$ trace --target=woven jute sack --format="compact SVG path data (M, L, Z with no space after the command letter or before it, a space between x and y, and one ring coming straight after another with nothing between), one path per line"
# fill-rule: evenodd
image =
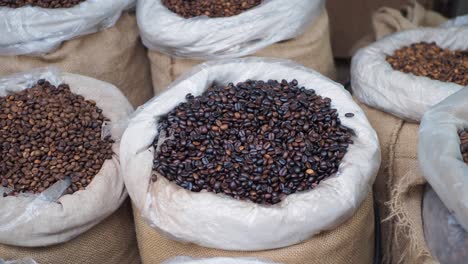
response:
M353 217L340 226L331 231L324 232L302 243L288 247L273 250L257 251L228 251L209 248L187 243L183 243L169 239L150 227L141 216L141 213L134 207L134 215L138 244L141 257L143 263L156 264L180 255L198 258L219 257L248 257L266 259L285 264L311 264L332 263L336 264L343 263L372 263L374 254L374 214L372 194L369 194Z
M39 264L74 264L78 263L83 264L114 264L118 263L127 264L137 264L141 262L138 251L131 211L130 203L128 201L123 204L121 208L102 222L88 231L76 238L66 243L48 247L40 247L28 248L11 246L0 244L0 257L6 260L26 258L31 258Z
M55 66L66 72L71 72L96 78L112 84L119 88L134 106L139 106L153 96L149 64L144 47L140 41L135 15L125 12L115 26L90 35L85 35L62 43L59 48L45 54L35 55L21 55L17 56L5 55L0 55L0 77L40 67Z
M250 56L265 57L271 57L292 60L317 71L331 78L335 77L336 71L333 59L330 40L329 19L326 10L323 10L320 15L307 29L303 34L293 39L279 42L271 45ZM168 85L181 75L187 72L193 67L203 62L202 60L198 60L174 57L154 50L148 50L148 56L150 61L154 92L157 95L166 89Z
M360 104L361 108L365 111L370 123L377 132L381 146L382 161L380 170L375 181L374 190L381 214L381 221L383 256L383 263L387 264L406 263L436 263L430 253L424 238L422 216L422 204L425 181L419 168L417 155L418 145L418 134L419 124L408 122L386 113Z

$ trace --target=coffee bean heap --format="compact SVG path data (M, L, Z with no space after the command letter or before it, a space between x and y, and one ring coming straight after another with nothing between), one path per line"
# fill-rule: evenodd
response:
M190 18L199 16L218 17L228 17L237 15L245 11L257 6L261 4L262 0L162 0L162 4L166 6L169 10L182 16L185 18Z
M386 61L395 69L407 73L411 73L415 75L428 77L435 80L439 80L445 82L453 82L464 86L468 85L468 50L461 50L453 51L441 48L434 42L429 43L425 42L421 42L407 46L395 51L395 53L391 56L387 56Z
M312 189L324 179L337 172L340 163L347 150L354 132L341 124L337 110L331 107L331 98L323 98L310 89L299 87L296 79L288 83L285 79L281 82L271 80L267 82L250 80L236 84L218 85L211 86L202 96L195 97L190 94L186 96L187 102L181 104L160 119L159 136L154 140L155 153L153 170L184 188L194 192L206 191L225 194L240 200L248 200L262 204L275 204L281 201L286 195ZM156 173L151 180L157 181Z
M85 1L86 0L0 0L0 7L21 8L19 7L28 6L33 6L45 8L69 8L79 4Z
M68 194L84 189L92 180L101 168L105 160L112 157L112 142L111 138L101 139L102 124L106 119L94 101L86 100L82 96L73 94L67 84L62 84L56 87L44 80L40 80L33 87L4 97L0 97L0 181L2 186L14 190L7 195L16 195L20 193L40 193L56 182L71 177L72 183L67 190Z
M461 152L464 160L468 165L468 129L467 129L460 131L459 136L460 136L461 146L460 145Z

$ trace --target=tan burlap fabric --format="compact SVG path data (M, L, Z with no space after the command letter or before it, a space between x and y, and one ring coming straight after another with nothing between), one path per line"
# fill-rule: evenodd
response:
M422 203L424 186L426 182L422 177L418 165L417 154L418 134L419 124L410 123L375 109L370 108L360 104L379 137L382 154L382 163L374 188L382 219L382 229L383 263L388 264L406 263L410 264L417 263L434 263L424 239L422 220Z
M0 258L7 260L11 259L32 258L39 264L133 264L141 263L138 251L131 211L130 203L126 201L119 210L102 222L87 232L72 240L66 243L54 246L41 248L27 248L7 246L0 244Z
M331 263L335 264L346 263L372 263L374 252L374 215L372 194L369 194L367 198L352 218L334 230L322 233L303 243L289 247L281 249L253 252L226 251L202 247L192 244L186 244L174 241L167 238L151 228L144 220L134 206L134 213L137 237L139 247L143 263L148 264L157 264L176 256L187 256L200 258L211 257L257 257L271 260L286 264L316 264Z
M0 76L4 76L40 67L56 66L65 71L84 75L108 82L119 88L134 106L139 106L153 96L149 64L144 46L140 42L136 20L134 14L124 13L115 26L97 33L85 36L69 41L65 42L56 50L48 54L37 56L0 56Z
M447 21L448 19L436 12L426 9L416 1L408 1L411 3L404 6L399 10L388 7L382 7L375 12L372 17L373 34L367 36L360 40L352 49L351 54L353 54L360 48L365 46L386 36L400 31L414 29L418 27L437 27Z
M336 71L333 59L330 40L329 21L327 12L323 11L321 15L308 29L303 35L294 39L277 43L254 54L252 56L281 58L295 61L307 67L315 70L331 78L335 77ZM154 91L158 94L165 90L169 84L182 74L187 72L194 66L204 61L179 58L175 58L165 54L155 51L148 51L148 55L150 60Z

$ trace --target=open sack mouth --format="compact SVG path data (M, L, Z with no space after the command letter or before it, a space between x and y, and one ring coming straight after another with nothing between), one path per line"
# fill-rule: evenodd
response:
M224 194L240 200L247 200L262 204L277 204L287 195L312 189L325 179L336 173L342 159L353 140L354 131L342 124L337 110L331 107L332 100L316 94L314 90L299 86L297 80L279 82L274 80L264 81L249 80L235 84L222 85L218 84L212 85L200 96L186 95L187 100L159 119L158 135L153 144L155 149L154 172L186 189L195 192L205 191ZM351 118L355 114L347 113L340 118ZM154 175L153 182L158 179Z

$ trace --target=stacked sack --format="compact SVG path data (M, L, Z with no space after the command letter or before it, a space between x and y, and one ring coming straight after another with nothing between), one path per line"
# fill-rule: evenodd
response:
M152 97L151 75L144 47L140 42L135 16L127 11L136 3L132 0L88 0L71 7L61 8L44 8L36 6L8 7L0 6L0 33L2 37L0 41L0 77L35 68L53 65L65 71L86 75L108 82L118 87L134 106L139 106Z
M167 91L150 101L138 110L130 122L121 142L121 162L127 189L134 204L134 215L138 242L143 263L160 263L174 257L182 255L199 258L218 257L258 257L289 264L314 263L372 263L374 252L374 220L371 188L380 163L380 151L377 137L364 114L344 88L315 72L288 61L258 58L247 58L204 63L172 84ZM214 83L235 83L247 80L279 80L297 78L297 83L305 89L314 89L318 95L330 98L341 119L342 124L354 130L355 136L335 175L326 179L312 190L290 194L276 205L266 205L234 199L227 196L204 191L192 192L159 175L154 182L153 158L161 149L153 146L156 137L163 138L158 132L160 118L190 97L200 95ZM355 114L352 118L342 117L346 115Z
M424 194L423 215L424 232L428 247L435 259L442 263L465 263L468 258L468 185L467 179L468 175L468 89L463 89L432 108L424 115L419 132L420 139L419 144L419 163L424 177L432 187ZM416 222L419 226L421 223Z
M120 167L118 152L119 143L109 141L105 160L100 168L93 166L91 172L87 164L94 164L97 154L88 148L86 152L80 150L87 145L77 145L75 131L80 124L76 122L63 126L74 113L64 112L58 117L52 112L47 113L48 120L44 119L44 114L32 115L31 110L43 107L55 108L61 105L48 100L58 98L59 88L79 95L77 100L69 94L61 98L74 101L75 108L81 99L101 109L92 114L80 116L82 126L96 128L94 119L101 113L108 119L107 129L100 133L103 138L110 136L117 141L123 132L122 126L116 125L126 120L133 110L129 102L115 86L92 78L70 73L63 73L51 68L26 72L0 79L0 95L2 99L2 107L11 109L8 115L2 108L1 124L3 130L9 130L13 119L18 136L14 139L2 138L3 160L1 170L5 171L5 166L14 166L11 159L19 159L14 164L26 164L21 169L22 174L15 168L1 175L0 196L0 258L8 261L23 258L31 258L40 263L62 264L67 263L139 263L139 259L132 219ZM17 95L24 99L13 101L14 95L23 92L28 88L39 85L46 86L50 84L58 88L52 88L49 98L38 99L31 95ZM35 137L15 150L18 141L31 137ZM73 157L74 162L62 153L82 153ZM86 177L94 177L88 182L81 171L84 167L88 168ZM88 138L90 143L98 139L91 134L83 134ZM26 169L32 163L41 165L30 170ZM31 151L36 143L42 146L39 150ZM39 191L34 193L21 190L22 188ZM38 130L46 124L50 129ZM62 137L68 137L69 141L65 142ZM5 154L5 149L10 149L9 154ZM58 84L68 84L69 88Z
M264 1L258 6L234 16L210 18L206 16L185 18L171 11L159 0L144 0L138 1L137 12L137 18L143 42L149 49L148 55L150 60L155 94L159 94L172 82L182 74L187 72L194 66L204 61L225 58L237 58L250 55L294 60L327 76L334 77L335 71L331 48L328 17L323 0L306 1L302 0L283 1L279 0Z
M468 28L455 28L437 29L424 28L405 31L388 36L358 51L352 60L351 77L352 88L357 99L368 106L362 106L379 136L382 152L382 165L376 181L375 189L384 220L382 224L383 250L384 263L429 263L433 260L426 246L419 245L425 245L422 226L422 200L424 188L426 182L422 176L417 161L418 124L426 111L432 106L466 87L463 83L445 82L396 70L390 63L399 64L395 60L387 62L387 56L392 56L398 50L414 44L413 48L418 48L420 42L433 42L442 48L452 50L466 50L468 46ZM410 72L415 69L424 75L431 71L430 66L413 62L410 58L401 69ZM457 73L460 78L466 77L466 73L451 70L440 72L440 76L459 81L452 78ZM432 49L433 55L437 55L438 50ZM416 56L425 53L420 51ZM464 60L462 55L458 60ZM399 55L405 53L400 51Z

